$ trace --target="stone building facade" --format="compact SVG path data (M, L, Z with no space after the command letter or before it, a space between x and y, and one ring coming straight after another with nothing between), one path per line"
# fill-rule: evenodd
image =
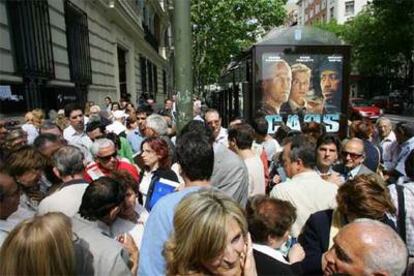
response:
M171 42L171 29L168 0L18 0L0 0L0 113L6 114L40 107L46 110L60 108L66 103L76 101L83 103L89 100L101 105L106 95L116 101L122 97L129 97L132 103L137 103L141 96L148 95L162 101L168 94L172 87Z

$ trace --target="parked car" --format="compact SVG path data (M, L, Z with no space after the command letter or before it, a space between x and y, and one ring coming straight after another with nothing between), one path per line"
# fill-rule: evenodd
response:
M389 96L383 95L381 96L377 96L373 97L372 102L375 106L384 110L384 112L393 113L399 113L403 112L404 106L402 98L398 96L391 95Z
M351 120L358 119L369 118L367 119L375 120L379 118L383 113L383 110L373 104L368 100L361 98L351 98L349 107L350 109L349 113L350 117Z

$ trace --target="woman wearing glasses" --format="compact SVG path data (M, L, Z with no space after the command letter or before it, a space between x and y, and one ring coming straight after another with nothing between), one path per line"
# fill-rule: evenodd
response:
M370 175L360 175L348 181L339 188L336 198L337 204L337 208L333 210L327 210L316 212L310 216L302 230L302 234L299 237L299 242L305 250L306 256L302 263L303 275L322 275L324 260L323 256L333 244L333 239L342 227L356 219L361 218L368 218L377 220L389 225L395 229L395 225L391 218L396 211L385 183L376 175L372 174Z

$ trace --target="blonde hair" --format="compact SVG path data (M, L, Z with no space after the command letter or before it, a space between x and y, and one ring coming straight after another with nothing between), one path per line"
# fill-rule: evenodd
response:
M307 66L305 64L299 63L297 63L291 66L292 74L292 75L298 73L302 72L308 74L309 77L311 74L311 69Z
M38 108L32 110L33 120L33 124L39 127L42 125L45 118L45 114L43 110Z
M22 222L12 230L4 242L0 252L0 275L75 275L75 255L72 240L72 229L70 219L61 213L48 213L42 216L36 216Z
M33 115L31 111L30 111L26 113L24 117L25 122L30 123L34 122L33 121Z
M222 193L212 190L202 190L197 192L192 193L181 201L175 210L174 221L174 230L170 238L165 244L163 253L166 259L167 265L167 274L170 275L196 273L211 274L202 264L210 261L222 254L226 248L227 238L227 225L230 219L234 219L240 227L244 236L247 234L247 223L243 211L235 201Z

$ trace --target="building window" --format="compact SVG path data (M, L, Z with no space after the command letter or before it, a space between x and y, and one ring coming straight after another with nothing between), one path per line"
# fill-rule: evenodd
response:
M327 8L326 7L326 0L322 0L321 3L322 10L323 9Z
M70 72L71 81L80 84L86 85L92 83L92 77L90 53L88 23L87 14L69 1L65 1L65 13L66 31Z
M334 7L331 7L330 10L330 20L333 20L335 18L334 13Z
M7 8L9 15L11 31L15 53L17 72L25 77L33 78L54 79L54 64L50 26L48 0L31 1L27 0L20 1L7 1Z
M354 1L352 0L353 1L349 1L345 2L345 16L349 16L354 14Z

